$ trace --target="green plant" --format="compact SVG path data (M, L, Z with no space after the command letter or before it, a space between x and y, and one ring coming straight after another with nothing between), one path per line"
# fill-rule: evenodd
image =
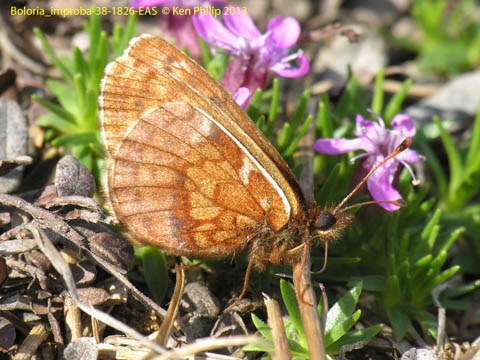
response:
M280 88L278 79L274 79L272 86L272 90L263 92L258 91L255 96L249 109L249 113L252 119L257 119L256 124L272 142L285 160L290 161L299 142L306 133L313 119L312 115L307 115L307 105L310 99L310 92L307 90L297 98L297 106L293 112L277 131L275 131L274 126L278 121L282 110L279 104L280 94ZM268 112L266 116L258 112L261 107L258 102L269 103Z
M451 227L465 227L467 236L471 240L468 245L470 249L459 254L456 261L463 266L465 271L478 273L480 269L478 265L478 258L480 254L480 244L477 240L480 227L480 204L478 200L480 177L480 160L478 156L480 149L480 109L476 115L473 125L469 133L469 139L460 143L451 135L447 132L441 119L434 117L434 123L439 131L441 141L448 161L446 165L442 164L436 152L432 148L428 142L424 141L420 142L422 150L426 155L427 163L432 171L436 195L439 202L439 206L443 211L443 222Z
M160 249L152 246L143 246L141 247L135 247L135 258L142 268L144 277L148 288L153 298L158 304L162 304L166 296L169 284L170 283L168 275L168 268L166 256Z
M381 331L383 325L379 324L357 330L351 330L353 326L357 323L361 315L361 310L355 310L360 295L362 290L362 282L356 284L333 305L328 311L326 316L325 331L325 345L327 354L332 355L338 354L354 344L358 345L367 343ZM285 328L292 357L296 359L308 359L309 355L304 331L298 308L297 299L295 295L295 291L291 283L281 280L280 287L283 301L287 309L289 317L285 324ZM267 342L268 348L261 345L251 345L244 347L244 351L270 352L273 348L272 336L270 328L259 318L254 314L252 314L252 321L257 329ZM322 307L320 302L318 309L318 316L322 317ZM262 357L268 359L269 356Z
M441 140L447 156L449 168L447 173L443 168L435 154L427 144L423 145L423 149L429 154L427 160L433 172L437 189L439 200L439 204L442 208L451 212L468 211L465 207L467 206L478 192L478 184L480 181L480 159L478 155L480 151L480 109L476 115L471 134L470 140L460 147L457 146L453 138L445 129L440 119L435 116L434 121L439 130ZM473 206L478 210L479 203L474 203L468 206Z
M480 61L480 27L475 9L477 5L475 0L462 0L453 2L449 0L419 0L412 3L412 18L420 32L421 37L419 41L405 38L396 39L397 43L403 47L418 53L417 61L421 70L439 72L443 74L456 74L475 67Z
M464 231L463 227L453 230L440 227L441 209L434 210L434 199L425 200L429 188L425 188L416 194L411 190L408 177L403 176L401 180L402 193L407 194L405 198L408 204L404 209L392 214L387 214L377 209L371 209L368 214L357 220L341 242L332 249L346 257L329 261L329 266L319 280L326 281L346 281L352 283L362 280L366 289L375 295L377 307L392 326L396 338L401 340L410 329L413 321L418 323L434 337L436 333L436 319L430 312L434 304L432 297L434 290L443 287L448 288L437 298L440 305L448 309L465 309L469 304L458 298L480 286L480 281L458 286L448 285L448 280L460 271L460 267L456 265L445 268L451 248ZM323 262L320 256L311 258L314 264Z
M427 199L430 189L426 186L416 193L412 190L410 174L404 170L399 179L400 192L408 202L406 207L392 214L373 208L363 210L345 236L332 250L344 257L330 259L326 272L318 279L324 281L346 281L351 283L362 279L366 289L374 293L381 313L391 323L396 339L403 338L414 321L422 325L424 329L434 335L436 331L435 319L430 312L433 306L432 295L434 289L448 284L447 280L460 271L459 265L446 267L451 248L465 229L451 224L439 225L442 211L436 208L434 199ZM354 168L347 161L351 154L335 159L336 163L325 156L317 155L316 171L328 174L318 195L319 203L327 204L339 201L348 191ZM468 201L477 189L468 184L479 183L471 178L477 175L478 159L473 159L473 153L478 150L479 135L474 135L471 148L466 156L472 162L462 167L459 153L448 156L457 168L456 180L449 183L443 176L445 193L450 185L452 193L460 198L455 201ZM324 137L342 137L352 131L351 123L340 122L336 115L343 112L337 108L346 105L341 99L336 109L325 96L320 102L317 120L317 130ZM388 123L401 108L411 82L406 80L401 91L394 95L385 106L382 88L383 72L379 72L376 80L371 107ZM459 309L466 304L457 298L479 286L478 282L460 285L457 290L449 289L443 292L439 299L441 305L450 309ZM456 151L447 133L443 131L442 138L451 152ZM312 257L312 263L322 265L324 256ZM356 91L346 95L351 102L355 95ZM436 172L443 174L440 165ZM351 89L357 88L350 84Z
M47 80L47 87L55 97L56 101L52 102L34 95L33 99L50 111L37 120L37 125L47 128L46 138L53 146L66 148L83 164L93 171L97 179L100 172L100 160L103 156L103 150L100 140L98 122L98 99L100 88L100 83L104 69L109 60L109 47L114 58L121 53L134 33L135 25L135 17L130 17L125 28L116 24L112 36L108 38L106 32L101 30L99 17L93 14L84 27L89 36L90 44L88 53L84 55L76 46L73 50L71 59L63 59L58 57L45 36L38 28L34 29L35 34L39 39L45 53L51 62L61 75L61 81L55 80Z

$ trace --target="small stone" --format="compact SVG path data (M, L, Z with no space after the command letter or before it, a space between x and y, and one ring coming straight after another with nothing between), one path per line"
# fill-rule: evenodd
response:
M79 163L77 159L70 155L66 155L58 162L55 177L55 184L58 196L62 197L65 196L79 196L92 197L95 191L95 181L90 171L83 165Z
M71 342L65 349L63 353L65 360L76 360L80 359L85 360L96 360L98 356L98 352L95 339L92 337L81 337Z
M115 234L110 232L101 232L88 237L89 246L91 251L105 260L119 268L124 269L128 271L132 269L134 265L134 252L133 247L129 242Z
M15 328L11 322L6 319L2 317L0 317L0 349L9 349L12 345L13 347L16 337L16 335Z
M411 348L402 355L401 360L438 360L438 356L432 351L427 349L421 349Z
M77 289L77 293L79 298L81 302L87 304L91 306L97 306L101 305L110 299L110 297L107 291L103 289L99 288L91 287L83 288Z
M436 115L441 119L444 126L449 133L456 132L470 125L476 112L480 107L480 93L478 90L480 83L480 71L476 71L461 75L441 88L439 92L432 96L424 99L405 109L405 112L410 115L413 119L417 128L421 128L428 138L437 138L440 134L437 126L432 122L432 118Z
M28 136L27 121L20 106L14 101L3 98L0 98L0 160L12 160L18 158L27 158L28 144ZM20 185L23 174L24 166L17 166L6 174L0 177L0 193L10 193L16 190Z
M348 75L349 67L361 82L369 82L375 76L379 69L385 66L387 62L385 41L377 34L371 30L359 24L345 24L343 28L355 31L358 36L358 41L354 43L350 42L346 36L337 36L330 41L328 45L321 50L317 59L313 66L314 71L323 73L324 78L336 80L340 78L347 79Z

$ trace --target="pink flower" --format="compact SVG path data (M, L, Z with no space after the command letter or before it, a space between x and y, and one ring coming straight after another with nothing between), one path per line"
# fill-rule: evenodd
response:
M342 154L358 150L364 150L365 152L351 159L365 158L362 164L363 169L367 172L380 162L387 156L406 138L412 140L416 131L415 127L410 116L403 114L398 114L391 121L392 130L386 128L382 119L378 116L378 123L366 119L358 114L356 118L356 129L354 133L358 138L352 139L320 139L315 142L314 149L322 154L335 155ZM408 164L416 163L423 158L415 151L410 149L406 149L394 158L388 161L367 180L367 187L372 197L377 201L386 200L399 200L403 198L398 191L393 187L393 182L398 172L400 164L404 166L410 171L415 182L416 180L412 170ZM389 211L397 211L400 207L393 204L379 203L380 206Z
M175 15L172 10L168 15L163 15L159 8L158 10L159 25L165 37L168 38L174 39L177 47L187 49L191 57L198 58L200 55L200 49L197 37L197 33L192 23L192 15ZM208 6L223 5L226 0L139 0L131 0L131 6L137 9L141 7L145 8L150 7L167 7L171 8L176 7L180 9L192 9L199 6Z
M212 46L218 47L226 50L233 58L228 67L222 81L226 89L233 94L241 87L247 88L250 92L249 99L257 88L264 88L268 80L268 74L272 72L284 77L290 78L304 76L309 70L309 62L301 50L289 55L288 50L295 45L300 35L301 30L298 21L290 17L283 18L279 16L275 17L269 22L266 33L261 34L250 17L246 15L224 16L225 25L211 15L200 15L193 18L193 23L199 35ZM298 66L293 65L298 62Z

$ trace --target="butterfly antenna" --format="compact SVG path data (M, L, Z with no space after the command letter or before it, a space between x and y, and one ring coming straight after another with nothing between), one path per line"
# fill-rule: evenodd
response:
M348 211L354 208L361 207L366 206L364 205L369 205L376 204L374 205L383 204L390 204L402 207L406 206L407 203L402 199L399 199L395 200L375 200L367 201L355 204L345 207L338 211L338 213L343 213Z
M368 179L381 167L387 162L411 146L411 140L406 138L386 157L382 161L372 168L350 193L337 205L333 211L333 214L336 214L349 199L359 191L360 188L364 186Z

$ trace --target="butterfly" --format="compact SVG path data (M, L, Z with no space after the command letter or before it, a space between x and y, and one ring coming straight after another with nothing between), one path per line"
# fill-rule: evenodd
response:
M148 35L142 35L132 40L122 56L108 65L101 86L100 107L101 131L106 150L107 192L114 215L135 240L162 248L167 254L207 258L230 258L244 252L249 255L246 283L252 266L262 267L267 264L290 263L298 260L302 248L315 237L327 242L339 237L343 229L351 223L353 217L338 209L321 209L303 194L296 177L278 152L227 92L194 61L161 38Z

